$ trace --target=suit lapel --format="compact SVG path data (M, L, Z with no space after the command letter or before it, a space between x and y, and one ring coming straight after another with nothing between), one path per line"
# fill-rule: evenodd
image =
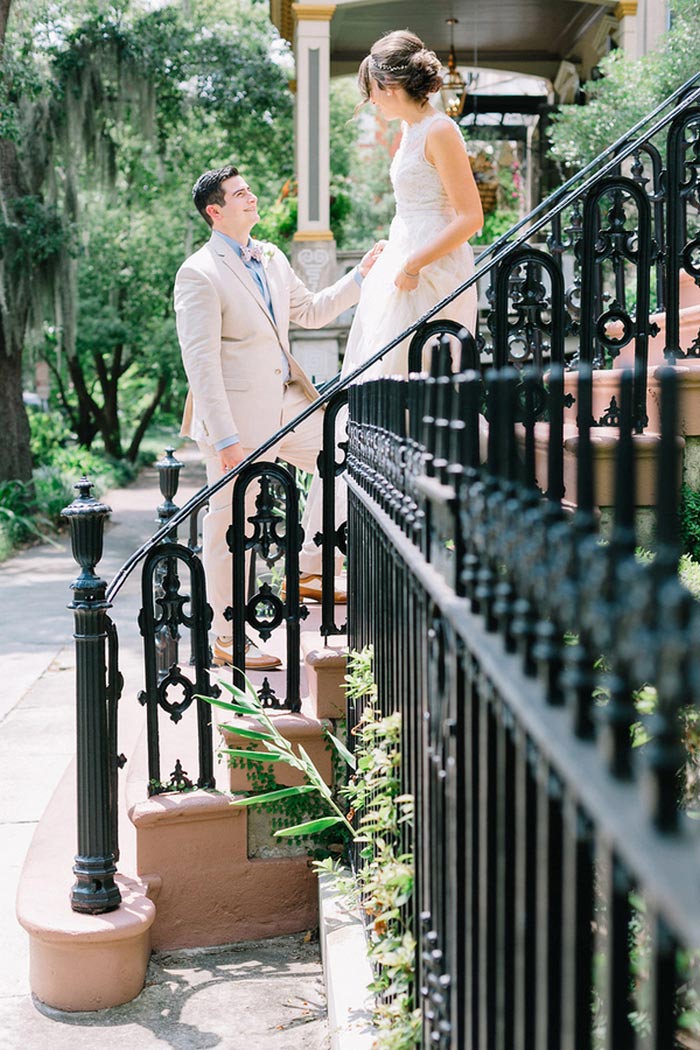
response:
M276 328L276 324L270 314L259 287L252 275L233 248L217 235L213 234L209 243L211 248L214 253L241 284L253 297L260 307L268 321Z
M288 304L288 293L286 285L280 280L276 264L272 260L269 266L265 270L272 308L278 327L281 318L284 318L289 309Z

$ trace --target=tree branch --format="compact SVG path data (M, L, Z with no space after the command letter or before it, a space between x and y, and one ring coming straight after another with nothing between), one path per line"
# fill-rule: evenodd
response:
M54 362L48 358L44 358L57 384L60 402L69 419L72 429L77 430L78 418L70 404L62 377L58 368Z
M126 457L132 464L136 460L141 442L148 426L167 388L167 376L161 375L158 380L156 390L152 399L145 411L133 435Z

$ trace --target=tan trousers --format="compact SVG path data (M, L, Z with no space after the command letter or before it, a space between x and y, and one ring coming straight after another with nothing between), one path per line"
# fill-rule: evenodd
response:
M232 626L224 617L223 612L232 603L232 559L226 543L226 534L231 522L232 482L218 491L212 498L203 520L203 558L206 580L208 601L213 610L212 631L221 636L230 636ZM315 470L317 458L322 442L323 413L319 410L267 452L262 459L272 461L279 458L310 473ZM305 537L304 544L300 553L300 572L318 575L321 573L321 548L315 545L312 538L322 529L322 486L317 484L309 495L302 521ZM286 387L280 426L286 424L308 406L309 401L295 382ZM211 485L223 475L219 454L212 446L200 444L207 472L207 482ZM247 519L255 513L255 502L259 489L257 484L253 483L246 490L245 515ZM344 519L344 493L340 494L340 499L336 498L336 524ZM342 555L337 554L335 572L339 573L342 567ZM243 448L245 456L254 450ZM248 557L246 563L246 579L248 579ZM336 486L336 493L344 486Z

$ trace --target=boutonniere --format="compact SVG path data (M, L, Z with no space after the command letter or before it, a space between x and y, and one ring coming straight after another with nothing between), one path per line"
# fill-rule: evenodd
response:
M267 242L262 242L262 262L265 269L268 267L275 254L275 249L273 245Z

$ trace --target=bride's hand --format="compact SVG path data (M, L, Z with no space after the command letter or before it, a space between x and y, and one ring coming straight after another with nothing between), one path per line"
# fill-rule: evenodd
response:
M413 272L409 266L405 264L395 278L394 283L397 288L406 291L413 291L418 287L420 272Z
M380 240L374 244L372 248L364 255L358 266L358 270L362 278L366 277L386 245L387 240Z

